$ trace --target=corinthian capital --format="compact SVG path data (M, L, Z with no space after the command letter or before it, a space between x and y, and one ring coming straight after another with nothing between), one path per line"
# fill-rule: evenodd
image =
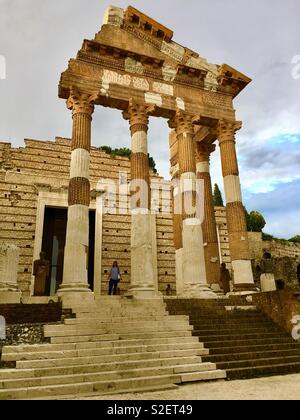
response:
M143 131L148 132L149 116L155 112L155 105L147 105L135 103L131 100L127 109L123 113L123 117L125 120L129 120L132 135L133 134L138 131Z
M199 162L205 162L210 160L210 155L215 151L216 147L214 144L208 143L201 141L203 142L196 142L196 161Z
M240 121L234 121L220 120L218 124L217 130L219 139L220 142L229 141L235 141L235 133L242 128L242 122Z
M194 130L193 117L190 115L181 110L177 110L175 115L174 115L172 119L170 119L168 123L170 128L175 129L178 136L179 135L186 133L192 134L194 137Z
M80 113L87 114L90 116L93 114L95 101L97 98L98 94L91 94L83 93L77 90L73 89L72 89L70 93L70 95L67 101L67 105L68 109L72 110L73 115Z

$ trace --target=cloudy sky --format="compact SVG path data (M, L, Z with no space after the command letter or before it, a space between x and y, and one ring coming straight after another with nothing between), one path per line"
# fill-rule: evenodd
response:
M174 30L174 40L196 51L211 62L219 64L227 63L251 77L254 81L242 93L235 102L237 118L243 121L244 127L237 135L243 194L248 210L260 210L267 220L266 232L285 238L300 234L300 71L292 61L296 62L300 55L300 32L299 28L300 0L150 0L110 1L94 0L0 0L0 62L6 59L6 80L0 80L0 141L11 141L14 146L22 146L24 138L46 139L51 140L56 136L69 137L71 132L71 116L63 101L57 98L57 89L60 73L65 70L69 58L74 57L84 38L93 38L100 28L104 11L110 3L120 7L132 5ZM123 121L119 112L98 107L94 116L93 145L130 146L130 141L127 122ZM157 161L159 172L168 177L168 129L165 121L152 118L149 135L150 151ZM212 160L213 181L222 185L219 156L217 151Z

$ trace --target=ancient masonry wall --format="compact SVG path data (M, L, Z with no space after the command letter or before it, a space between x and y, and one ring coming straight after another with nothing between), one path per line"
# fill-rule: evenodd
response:
M9 143L0 143L0 240L17 245L20 249L20 261L18 275L18 282L21 290L28 292L30 288L35 238L38 191L42 184L54 192L67 190L69 179L71 144L70 139L56 138L55 142L35 140L25 140L25 147L12 149ZM168 182L153 174L152 181L153 204L157 207L156 228L158 275L159 290L164 291L169 283L175 292L175 254L173 242L173 220L169 210L171 204L168 194L160 191L168 191L169 187ZM130 216L123 214L104 214L103 219L102 267L102 289L106 293L107 283L107 274L114 260L118 260L121 267L123 280L120 292L126 291L130 281ZM92 146L91 153L91 190L95 189L100 178L109 178L118 182L120 171L124 180L130 182L130 161L126 158L118 157L114 158ZM226 211L222 208L216 208L216 216L220 235L222 260L230 264L230 257L227 233ZM116 205L117 209L123 208L124 195L121 202L117 201Z
M263 248L265 251L269 251L272 255L274 257L289 257L300 261L300 244L290 242L284 243L286 242L270 241L264 241L263 244Z

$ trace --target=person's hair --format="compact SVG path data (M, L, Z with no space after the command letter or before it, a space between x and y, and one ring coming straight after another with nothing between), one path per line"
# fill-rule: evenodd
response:
M116 261L113 262L113 267L116 267L114 266L118 267L118 262Z
M222 268L226 268L226 263L223 262L221 265Z

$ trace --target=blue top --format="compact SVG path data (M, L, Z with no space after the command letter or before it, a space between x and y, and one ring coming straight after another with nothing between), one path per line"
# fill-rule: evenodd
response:
M118 279L120 272L119 267L112 267L111 272L111 276L110 276L112 280L119 280L119 277Z

